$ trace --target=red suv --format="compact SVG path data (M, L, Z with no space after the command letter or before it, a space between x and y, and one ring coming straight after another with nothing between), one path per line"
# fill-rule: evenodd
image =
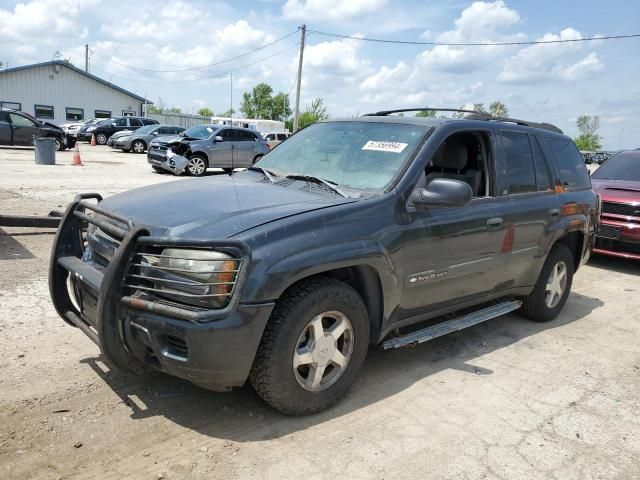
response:
M602 197L602 208L601 225L597 238L594 252L618 257L640 260L640 150L620 152L611 157L593 173L592 178L593 189Z

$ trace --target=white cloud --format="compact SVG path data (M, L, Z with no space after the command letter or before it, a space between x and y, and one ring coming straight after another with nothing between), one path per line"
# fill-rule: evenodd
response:
M360 88L364 90L376 90L388 87L389 85L398 84L405 79L410 71L410 68L401 60L395 67L391 68L385 66L381 66L380 70L367 78L361 83Z
M523 48L516 54L506 60L503 68L497 79L504 82L519 83L525 83L560 80L567 81L573 81L583 78L590 73L601 71L603 67L597 54L591 51L586 57L576 60L569 60L575 57L574 53L582 49L583 45L577 42L538 44ZM548 33L539 38L538 41L572 40L584 38L580 32L572 28L565 28L558 34Z
M388 0L287 0L282 8L283 16L288 19L319 22L324 20L333 21L344 21L377 11L385 6Z

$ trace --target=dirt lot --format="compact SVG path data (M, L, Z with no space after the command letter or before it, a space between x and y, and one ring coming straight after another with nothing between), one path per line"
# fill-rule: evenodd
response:
M640 479L640 264L597 257L576 275L573 292L560 318L548 324L534 324L513 314L414 348L391 351L371 350L364 371L347 398L331 411L304 418L285 418L266 407L248 387L229 394L212 393L160 374L135 378L114 374L102 364L97 348L81 332L66 325L55 313L49 299L46 278L52 234L30 229L0 229L0 479L106 479L317 478L576 479ZM58 155L59 166L34 166L32 150L0 149L0 213L46 214L50 209L61 209L79 191L95 191L108 195L142 185L183 179L153 173L141 156L81 145L84 168L72 167L69 151Z

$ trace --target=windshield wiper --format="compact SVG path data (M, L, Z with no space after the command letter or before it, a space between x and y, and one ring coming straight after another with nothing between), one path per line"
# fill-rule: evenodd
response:
M275 183L274 176L277 176L272 172L268 170L258 166L252 166L248 168L248 170L257 171L261 172L270 182L271 183Z
M324 185L341 196L347 198L348 198L348 195L338 188L334 183L318 177L307 175L294 174L290 175L287 175L286 178L293 179L304 180L310 182L319 183Z

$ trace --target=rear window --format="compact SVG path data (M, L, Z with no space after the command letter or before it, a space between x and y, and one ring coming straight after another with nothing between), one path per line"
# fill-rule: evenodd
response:
M532 152L528 134L512 132L502 132L503 154L502 165L499 165L498 172L498 193L502 195L537 192L536 177Z
M561 180L565 186L571 189L576 188L591 188L590 177L582 156L573 142L567 139L549 137L545 137L545 141L559 170Z

